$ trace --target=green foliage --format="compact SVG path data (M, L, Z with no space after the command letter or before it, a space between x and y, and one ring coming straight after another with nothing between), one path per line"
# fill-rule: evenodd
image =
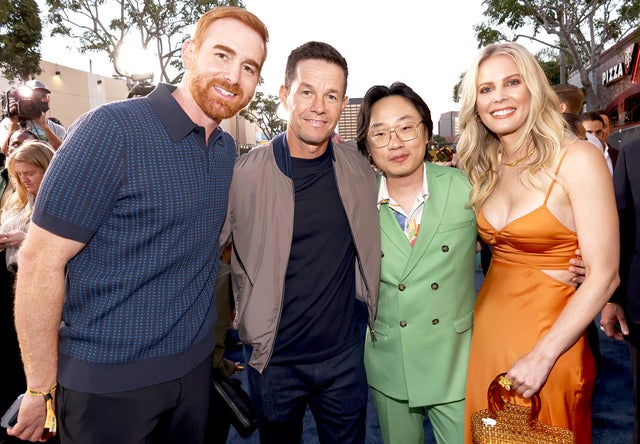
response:
M62 35L78 40L80 52L107 52L118 73L118 68L115 63L118 51L125 38L133 36L139 41L141 46L156 53L160 70L160 81L170 82L182 68L179 57L182 44L189 35L198 18L206 11L219 6L237 6L244 7L242 0L150 0L47 0L48 11L48 23L51 27L51 36Z
M538 62L549 80L550 84L556 85L561 83L560 79L560 67L558 59L554 60L542 61L539 58ZM567 82L562 82L563 83Z
M554 85L567 82L561 80L561 63L558 52L549 48L545 48L535 55L541 67L552 85ZM570 59L565 61L565 69L572 71L573 63Z
M437 146L441 146L446 144L447 143L446 139L443 136L436 134L434 135L433 135L431 139Z
M460 74L460 75L457 83L454 85L452 97L453 101L457 103L459 101L461 92L462 81L464 77L465 73L464 72Z
M259 128L269 140L286 129L286 123L277 116L278 103L278 97L274 95L267 95L258 91L249 106L239 112L240 116L252 123L256 124Z
M3 0L0 4L0 71L10 82L18 79L27 80L32 76L40 73L40 43L42 39L42 25L39 15L39 10L35 0Z
M495 42L527 39L548 46L556 53L555 61L565 59L570 62L568 67L579 74L581 82L585 90L589 109L601 108L597 92L598 84L591 82L591 69L598 66L600 55L605 49L637 29L640 12L640 0L483 0L485 22L474 26L479 47ZM544 63L550 63L552 59L546 58Z

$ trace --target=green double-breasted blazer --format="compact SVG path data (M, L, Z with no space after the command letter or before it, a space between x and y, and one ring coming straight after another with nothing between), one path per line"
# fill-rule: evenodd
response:
M470 184L462 172L454 168L425 163L429 193L424 209L419 233L412 248L388 205L380 205L381 241L382 252L380 293L377 316L375 322L375 342L371 341L369 331L365 350L365 365L370 386L392 398L409 401L409 406L424 406L461 400L465 395L465 384L476 294L475 287L476 244L477 232L474 211L466 206L469 196Z

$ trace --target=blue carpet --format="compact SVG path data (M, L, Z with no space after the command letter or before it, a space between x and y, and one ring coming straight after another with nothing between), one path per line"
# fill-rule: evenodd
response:
M592 416L593 420L593 444L631 444L633 436L633 390L630 369L628 346L624 343L608 338L598 329L600 336L600 345L602 357L601 369L596 384ZM378 420L373 401L370 395L367 414L367 444L383 444L382 440ZM319 444L314 421L311 415L308 411L305 417L302 443L307 444ZM227 444L255 444L259 443L257 432L247 438L240 437L232 427L229 434ZM425 443L436 443L427 419L425 423L425 430L426 434ZM244 358L241 351L235 350L227 354L228 359L242 362ZM243 382L243 386L248 390L245 372L237 375ZM482 282L482 272L477 271L477 286Z

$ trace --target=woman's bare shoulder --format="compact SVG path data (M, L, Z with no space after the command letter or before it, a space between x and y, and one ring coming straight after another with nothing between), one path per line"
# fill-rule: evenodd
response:
M568 164L576 164L578 165L586 162L591 163L595 160L601 161L606 165L602 151L592 143L588 141L576 140L566 144L560 154L560 158L563 158L562 163L563 165Z
M588 177L594 178L600 175L610 178L610 174L602 151L592 143L588 141L577 140L569 143L565 146L559 157L559 162L562 162L558 172L561 177L573 176Z
M564 150L567 150L567 156L599 155L602 156L602 151L595 145L589 141L585 140L575 140L569 142L564 146Z

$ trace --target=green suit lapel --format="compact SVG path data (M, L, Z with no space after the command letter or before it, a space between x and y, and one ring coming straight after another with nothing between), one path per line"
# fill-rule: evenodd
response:
M449 184L451 176L444 173L440 168L436 168L431 164L427 162L425 164L427 175L429 194L429 198L425 203L422 217L420 230L415 243L410 253L408 261L402 277L406 277L423 258L432 242L437 230L441 223L447 200L450 187Z
M411 253L412 248L408 240L395 217L394 212L387 203L380 205L380 222L383 239L385 236L391 243L397 254L400 254L405 261L407 260Z
M426 252L434 237L437 228L441 223L449 192L450 175L442 174L445 172L426 161L425 166L427 174L429 193L429 198L425 203L421 223L421 227L414 246L412 248L388 204L380 205L380 220L383 239L383 245L392 246L395 251L387 253L400 255L406 263L402 275L403 280L419 262ZM385 237L391 245L385 242Z

